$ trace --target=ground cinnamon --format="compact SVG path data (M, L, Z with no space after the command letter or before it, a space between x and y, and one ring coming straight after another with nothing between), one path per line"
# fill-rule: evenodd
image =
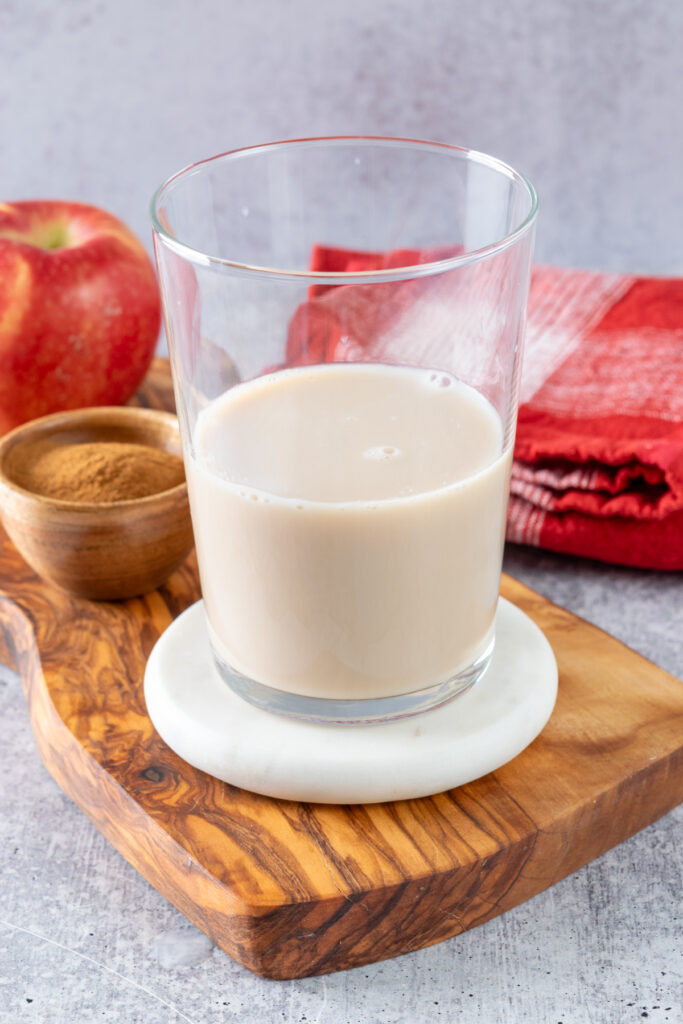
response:
M14 472L16 482L25 489L46 497L62 500L101 503L139 498L160 492L184 481L183 459L172 453L145 445L119 442L100 441L76 444L44 444L37 446L32 458L21 467L21 473Z

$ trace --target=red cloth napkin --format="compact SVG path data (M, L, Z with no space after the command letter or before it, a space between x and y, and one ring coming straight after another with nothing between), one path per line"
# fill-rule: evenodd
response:
M633 566L663 569L683 569L683 280L644 278L539 268L534 274L530 298L529 325L508 517L508 540ZM559 317L551 310L561 308Z
M540 267L532 274L525 357L506 536L512 541L626 565L670 570L683 568L683 281ZM380 357L372 340L387 327L393 308L405 311L407 283L388 283L379 287L396 290L397 303L373 301L376 286L312 287L309 301L298 309L290 326L287 351L288 364ZM443 256L431 252L358 253L318 246L313 253L310 269L322 271L363 271L422 262ZM442 281L437 277L420 279L421 296L432 286L437 302ZM401 359L410 362L410 352L400 352ZM443 343L453 325L446 322Z

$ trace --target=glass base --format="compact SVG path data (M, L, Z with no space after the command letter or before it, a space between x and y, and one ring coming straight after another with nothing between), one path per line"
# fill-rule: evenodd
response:
M263 710L278 715L317 724L334 725L369 725L385 723L419 714L446 704L465 692L481 678L488 667L493 653L494 643L493 638L484 653L467 669L434 686L404 694L380 698L346 700L311 697L281 691L247 678L230 667L213 651L214 661L222 678L234 692L249 703Z

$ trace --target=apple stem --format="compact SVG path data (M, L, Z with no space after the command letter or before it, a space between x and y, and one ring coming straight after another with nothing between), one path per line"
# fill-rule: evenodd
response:
M68 235L67 229L63 222L55 221L45 225L41 231L34 234L33 244L41 248L48 250L54 250L64 247L67 241Z

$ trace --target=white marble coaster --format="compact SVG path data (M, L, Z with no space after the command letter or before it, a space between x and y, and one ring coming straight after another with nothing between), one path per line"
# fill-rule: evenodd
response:
M201 600L189 608L163 633L149 657L145 677L145 696L151 721L165 742L185 761L217 778L250 791L277 798L326 803L367 803L419 797L442 792L480 777L513 759L541 732L553 709L557 691L557 668L552 649L540 629L518 608L501 598L496 619L496 643L490 667L480 681L449 704L407 719L370 726L344 726L314 725L282 717L258 709L237 696L220 677L212 661Z

